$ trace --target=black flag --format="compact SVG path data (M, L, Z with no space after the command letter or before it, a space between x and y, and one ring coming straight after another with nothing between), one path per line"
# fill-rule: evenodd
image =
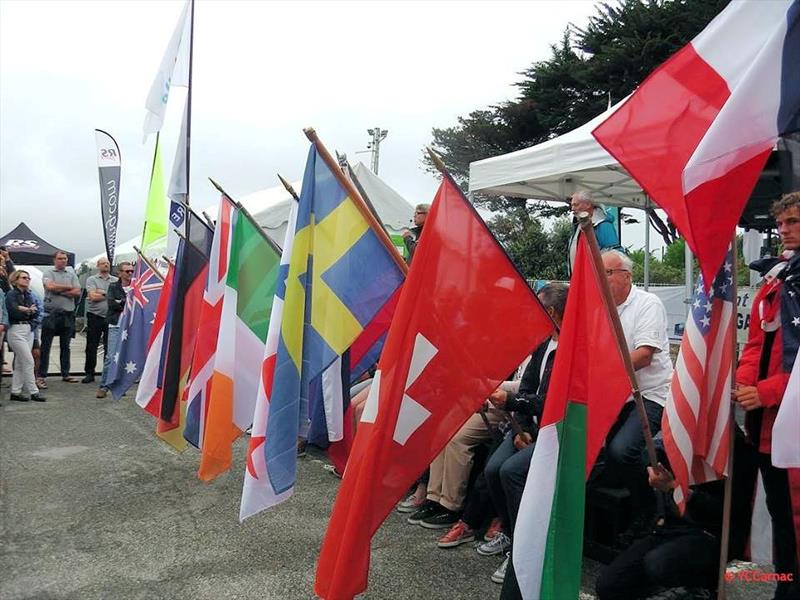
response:
M112 136L102 130L96 129L97 154L101 197L101 211L107 256L113 266L119 211L119 193L121 170L121 158L118 146Z

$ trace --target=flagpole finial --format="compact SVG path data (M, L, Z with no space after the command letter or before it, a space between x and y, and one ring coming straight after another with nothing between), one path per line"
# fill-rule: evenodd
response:
M315 129L312 127L308 127L303 129L303 131L306 136L311 142L316 143L318 138Z
M291 184L278 173L277 176L285 188L291 195L295 200L299 199L298 195Z
M426 149L431 160L439 171L444 175L448 174L447 173L447 169L445 165L440 156L433 151L429 146Z
M222 194L229 197L228 195L220 185L214 180L210 177L208 178L212 185Z

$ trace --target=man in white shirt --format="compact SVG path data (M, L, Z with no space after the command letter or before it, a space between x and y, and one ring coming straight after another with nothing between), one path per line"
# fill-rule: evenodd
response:
M627 255L615 250L605 250L602 255L603 264L613 299L616 305L639 387L644 403L651 432L654 436L660 430L662 413L673 372L667 335L667 317L665 307L659 298L634 286L632 282L632 261ZM620 477L631 494L632 513L636 514L647 507L647 499L652 497L647 481L646 463L643 457L645 442L641 423L632 396L624 406L609 433L606 442L608 465Z

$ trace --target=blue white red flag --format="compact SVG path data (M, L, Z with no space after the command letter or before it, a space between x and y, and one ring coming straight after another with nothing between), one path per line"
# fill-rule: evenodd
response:
M653 72L620 108L594 130L593 135L669 216L697 256L707 284L711 282L722 263L737 221L780 134L798 130L800 106L800 79L796 76L800 59L800 0L733 1L694 39Z

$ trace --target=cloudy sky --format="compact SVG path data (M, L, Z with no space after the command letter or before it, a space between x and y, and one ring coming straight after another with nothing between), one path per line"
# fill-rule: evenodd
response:
M275 2L198 0L196 7L192 109L192 203L204 207L215 203L215 194L205 178L214 177L235 197L276 185L277 171L292 181L301 178L308 145L301 128L313 125L327 146L369 164L367 128L379 126L390 131L381 148L380 176L412 203L431 200L438 183L421 169L421 149L430 142L431 128L452 126L459 115L514 96L518 73L536 60L544 59L569 23L584 24L595 2L574 0L517 2ZM183 1L44 1L0 0L0 235L23 221L52 243L76 252L79 259L103 251L93 129L102 128L116 137L122 154L121 221L118 239L125 241L141 231L154 139L143 142L144 101L183 5ZM185 96L184 89L173 88L161 140L165 171L170 172Z

